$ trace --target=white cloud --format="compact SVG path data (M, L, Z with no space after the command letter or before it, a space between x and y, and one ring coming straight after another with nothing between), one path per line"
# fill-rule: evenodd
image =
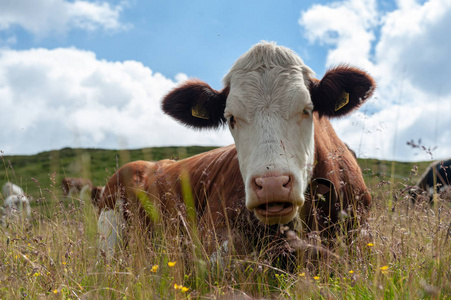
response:
M234 142L227 131L200 132L191 130L179 125L160 110L160 99L181 80L185 80L187 76L183 74L177 75L175 81L156 73L136 61L112 62L97 59L94 53L75 49L60 49L51 50L45 49L33 49L24 51L0 50L0 97L3 115L0 119L0 128L8 128L0 132L0 149L7 154L28 154L65 147L124 148L134 148L169 145L225 145Z
M401 8L384 16L384 25L381 29L381 37L376 47L376 61L385 75L387 70L392 72L390 78L405 78L416 88L433 95L451 95L449 80L451 76L451 62L449 58L451 47L451 36L448 31L451 26L451 1L441 0L431 0L421 5L413 1L404 1Z
M342 3L333 3L330 5L315 5L310 9L302 13L299 23L305 30L306 37L312 42L317 42L334 46L334 49L329 50L326 64L330 66L341 62L350 56L363 67L370 68L371 64L369 61L371 47L371 43L375 38L373 30L374 26L378 24L378 18L375 0L350 0Z
M123 5L112 6L106 2L92 2L80 0L71 1L63 0L16 0L12 1L8 0L0 0L0 30L5 30L15 26L19 26L32 33L38 36L44 36L52 32L63 33L71 29L79 29L91 31L99 29L110 30L119 30L127 28L127 25L122 24L119 20L120 14L123 8Z
M448 115L451 110L451 87L448 82L451 77L451 61L448 54L451 49L451 36L447 33L451 25L451 2L447 0L431 0L420 3L414 0L397 0L397 6L393 11L385 12L376 6L376 0L350 0L326 5L314 5L307 11L302 13L299 22L305 30L305 36L312 43L318 42L330 46L326 66L346 62L364 68L374 76L378 84L377 94L361 111L365 112L332 122L338 134L364 157L374 157L384 159L413 160L424 160L432 158L426 151L411 147L405 144L412 140L428 148L438 148L432 152L434 159L451 157L451 119Z

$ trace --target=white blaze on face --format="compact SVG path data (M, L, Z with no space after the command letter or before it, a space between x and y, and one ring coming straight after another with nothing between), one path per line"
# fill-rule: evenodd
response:
M314 156L313 119L312 113L313 107L308 89L309 77L313 77L313 73L293 51L267 43L263 43L254 47L237 61L223 81L230 89L226 104L225 114L236 145L241 170L246 190L246 207L254 212L261 221L267 224L286 223L292 220L304 202L303 194L309 182Z

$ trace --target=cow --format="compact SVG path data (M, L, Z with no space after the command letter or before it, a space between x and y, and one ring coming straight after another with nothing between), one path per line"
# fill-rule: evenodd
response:
M434 196L445 192L446 193L450 191L451 187L451 159L446 160L441 160L432 162L423 173L420 178L415 185L410 191L413 200L415 201L418 195L424 194L432 203Z
M4 199L12 195L25 195L25 194L22 188L10 182L7 182L3 185L2 190L2 195Z
M20 195L14 194L7 197L4 204L5 208L6 216L9 217L19 214L23 214L29 219L31 216L31 208L29 202L29 198L24 195Z
M13 216L17 216L17 213L23 213L27 218L31 218L31 208L29 203L32 197L26 196L22 188L21 187L10 182L6 182L2 188L2 195L5 200L4 205L4 209L2 213L5 217L9 219Z
M222 252L246 255L263 246L262 241L270 241L287 233L301 239L314 233L327 240L332 239L343 226L336 225L346 218L348 226L355 226L365 217L372 198L364 182L361 171L354 156L336 134L328 118L339 118L356 109L372 95L376 85L372 77L362 70L348 65L341 65L328 70L321 80L316 79L312 70L290 49L268 42L262 42L255 45L238 59L224 78L224 89L217 91L201 80L189 80L168 93L161 102L164 112L186 126L199 130L227 126L236 144L217 149L178 161L168 160L154 162L138 161L128 163L120 168L107 183L99 208L101 214L98 222L100 237L100 247L108 256L114 253L113 246L124 237L123 227L117 224L134 224L138 222L151 232L155 222L152 212L156 206L165 219L175 220L194 219L203 246L210 257L221 257Z
M64 196L70 197L75 195L79 195L84 186L88 185L90 189L93 186L91 180L83 178L79 178L65 177L64 179L63 177L61 184Z

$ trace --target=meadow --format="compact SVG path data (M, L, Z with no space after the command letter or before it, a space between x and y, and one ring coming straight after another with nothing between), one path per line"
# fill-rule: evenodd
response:
M118 151L95 149L66 149L42 153L32 156L1 156L0 184L10 181L19 185L35 199L32 203L33 215L30 221L10 223L0 228L0 299L48 299L287 299L451 299L451 207L449 199L436 198L432 206L427 200L411 203L407 192L430 162L413 163L358 159L366 181L373 196L373 202L367 223L362 225L360 234L348 243L339 243L330 255L325 255L314 261L301 261L295 271L289 273L265 262L262 252L248 258L230 259L225 265L211 265L195 233L195 226L190 223L185 233L174 232L170 220L160 222L152 239L137 228L131 228L128 246L108 261L98 256L97 241L97 212L91 203L78 198L62 197L60 182L63 177L89 177L95 185L103 185L119 166L134 159L157 160L165 158L184 158L213 148L193 147L169 147ZM344 240L348 232L336 238Z

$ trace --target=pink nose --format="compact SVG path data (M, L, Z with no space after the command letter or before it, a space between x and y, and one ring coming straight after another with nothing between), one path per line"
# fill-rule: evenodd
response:
M257 196L261 201L282 201L288 199L292 189L292 181L290 176L286 175L281 176L261 177L254 178L254 184L252 185L253 189Z

